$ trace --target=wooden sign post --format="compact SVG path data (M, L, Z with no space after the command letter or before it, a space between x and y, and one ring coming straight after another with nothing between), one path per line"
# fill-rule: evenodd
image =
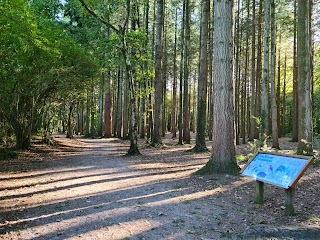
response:
M282 154L265 152L257 152L251 159L241 171L241 175L249 177L256 179L256 203L263 204L264 200L264 183L267 183L275 185L285 189L286 193L285 202L285 211L287 215L294 215L294 201L295 187L297 183L304 173L313 162L313 157L311 156L286 155Z

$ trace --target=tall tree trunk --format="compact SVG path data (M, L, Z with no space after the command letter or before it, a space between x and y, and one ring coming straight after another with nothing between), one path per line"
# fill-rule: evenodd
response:
M90 134L90 107L91 103L90 98L89 90L87 87L86 96L87 94L86 105L86 122L85 131L85 135L89 136Z
M161 126L161 112L163 96L163 90L162 67L162 44L163 38L162 40L163 20L163 0L156 0L156 31L155 54L155 90L154 97L155 95L154 114L154 125L152 141L151 145L156 146L162 144L160 132Z
M140 102L141 109L140 110L140 138L145 138L146 128L146 117L148 114L146 113L146 109L147 99L146 101L147 95L147 77L148 67L148 63L146 60L143 65L144 77L144 82L142 85L143 93L143 97L141 97ZM144 1L144 6L145 26L145 30L144 28L146 38L145 45L146 46L150 45L149 44L149 0L145 0L147 1ZM144 53L147 54L147 50L145 48Z
M259 20L258 29L258 37L257 56L257 60L256 81L255 102L256 110L255 108L256 116L257 118L261 118L261 94L262 74L262 29L263 15L262 11L263 7L263 0L260 0L259 5L259 17L258 22ZM256 126L254 133L254 138L258 139L260 135L260 129ZM256 125L257 126L257 122Z
M123 95L124 96L123 101L123 138L127 138L129 133L128 124L129 113L128 108L128 100L129 102L128 95L129 95L128 90L128 79L126 78L127 76L124 79L123 84L124 88Z
M90 135L93 136L96 134L95 129L96 131L95 126L95 99L94 92L93 79L91 83L92 84L91 89L91 105L90 103L91 107L90 124Z
M299 141L298 146L298 154L312 154L313 150L313 134L312 111L311 81L310 61L310 57L309 24L310 19L309 16L309 0L298 0L298 12L297 39L297 43L298 47L297 49L298 83L298 87L299 95L298 93L299 107L299 118L298 137Z
M193 151L199 152L208 151L205 140L206 132L206 121L207 99L207 89L208 67L207 47L208 45L208 24L210 9L210 0L202 0L202 16L200 38L200 67L199 65L200 70L198 84L198 94L197 115L196 144Z
M215 30L214 39L214 89L214 121L213 134L214 138L212 142L212 153L210 159L204 168L199 171L201 172L212 172L221 173L238 174L238 166L236 161L235 142L234 109L234 103L233 60L233 32L232 1L225 1L215 0L214 27Z
M247 111L248 111L246 102L247 98L247 88L249 61L249 50L250 52L249 45L249 22L247 22L246 31L245 59L245 70L242 83L243 92L242 93L242 126L241 124L242 132L242 143L245 144L246 144L246 136L247 136L246 132L246 128L247 118L246 120L247 115ZM247 5L247 13L249 17L250 11L250 3L248 0Z
M314 32L312 28L313 22L312 24L313 18L313 16L314 0L309 0L309 38L310 64L310 71L311 93L312 111L312 116L314 112L314 104L313 106L314 100Z
M256 87L256 19L255 15L256 9L256 1L254 0L252 2L252 32L251 61L251 96L250 113L251 111L249 122L250 120L250 126L249 141L253 141L255 137L255 131L257 127L255 117L257 117L256 110L256 96L255 94L257 90Z
M117 95L116 104L115 120L114 123L114 136L120 138L121 138L122 128L122 98L123 94L122 87L122 75L121 77L122 72L119 67L117 75L117 92L116 97Z
M142 90L142 95L139 99L140 110L139 113L139 130L140 138L143 139L145 138L145 122L146 104L146 94L145 96L146 88L146 83L144 82L142 83L140 83L140 87Z
M174 50L173 69L173 81L172 96L172 100L171 119L171 126L172 138L176 138L176 108L177 90L177 68L176 64L177 58L177 23L178 13L176 8L175 15L175 23L174 44Z
M286 132L286 84L287 64L287 56L285 52L284 68L283 85L282 103L282 135L285 136Z
M17 123L15 127L16 146L16 149L29 149L31 145L31 133L32 127L31 125L27 126L23 126L23 124L19 123Z
M130 147L127 154L131 156L132 155L140 154L140 152L138 148L138 143L137 122L137 106L136 89L135 83L132 72L132 67L129 52L126 41L125 36L125 29L121 29L119 32L119 36L121 41L122 47L121 45L122 55L124 59L126 71L126 79L127 79L129 83L130 95L130 115L131 113L130 120ZM129 5L128 2L127 5Z
M281 111L281 28L279 28L279 36L278 53L277 76L276 95L277 116L278 130L278 137L281 138L282 134L282 130Z
M79 129L80 127L79 131L80 129L80 135L83 135L84 133L84 101L82 100L80 104L80 117L79 115L80 119L80 124Z
M270 71L271 91L271 106L272 126L272 147L278 149L280 149L279 145L278 134L278 121L277 112L276 95L275 76L275 72L276 48L275 39L276 41L275 24L275 5L274 0L271 0L270 11L271 9L271 52L270 56L271 58Z
M98 136L102 136L103 134L103 126L104 120L103 122L104 114L103 116L104 108L104 88L105 76L105 72L103 75L102 73L100 85L99 88L100 88L99 101L99 123Z
M112 119L111 115L112 111L112 101L111 88L110 73L109 71L105 73L105 83L106 87L105 98L105 132L104 137L108 138L112 137Z
M69 108L68 120L67 127L67 136L65 137L72 139L73 137L73 116L72 118L73 112L73 105L71 104Z
M152 81L148 81L148 100L147 123L147 137L148 141L150 139L152 145L153 131L154 122L153 119L153 93L154 92L150 91L153 87ZM150 52L154 53L155 51L155 35L156 15L156 0L153 0L153 15L152 30L151 47L152 51ZM156 55L152 54L152 58L155 62L155 56Z
M17 102L16 113L14 118L14 122L15 122L13 127L15 131L16 143L16 148L19 149L29 149L31 145L32 129L33 118L33 114L35 102L34 97L28 97L28 98L24 100L26 101L21 104L19 100ZM25 106L21 107L22 104ZM20 109L23 108L25 109Z
M191 118L192 118L191 122L192 122L191 126L191 130L194 134L196 131L196 100L197 96L196 91L196 81L197 75L195 71L193 78L192 79L194 80L193 85L189 85L191 86L189 87L193 86L192 95L192 111L190 111L192 115ZM190 91L191 93L191 90ZM191 97L191 94L190 95Z
M292 121L292 141L294 142L298 142L298 136L299 126L298 122L299 116L298 110L299 106L298 99L298 84L297 63L297 0L294 0L294 30L293 28L294 37L293 62L293 109L292 116L293 114Z
M211 26L211 28L209 31L209 44L208 42L209 48L209 91L208 110L208 122L209 120L208 127L208 138L211 142L213 137L212 135L213 123L213 37L214 31L213 27L214 11L212 10L212 14L211 18L209 22L209 26ZM215 9L214 8L214 1L212 1L212 9Z
M180 58L180 72L179 81L179 113L178 120L179 136L179 140L178 144L182 145L183 143L183 89L184 69L184 61L183 61L185 53L184 45L185 43L185 20L186 4L186 0L183 0L183 4L182 23L181 35Z
M236 145L240 144L240 128L239 130L240 122L240 68L241 70L240 66L241 54L240 56L241 51L240 34L240 18L241 14L240 10L241 6L241 2L239 0L237 6L237 11L235 29L236 34L235 41L235 69L234 73L235 75L235 118L236 138Z
M264 58L263 71L262 86L261 91L262 89L261 110L261 119L260 134L260 138L264 141L267 136L268 128L269 128L268 121L269 116L268 115L269 108L268 99L268 92L269 86L268 88L269 82L268 80L269 76L269 50L270 28L270 0L265 0L264 22Z
M162 126L161 135L163 137L165 137L167 126L166 122L167 120L166 108L167 108L166 104L167 104L166 100L167 88L167 45L166 27L163 21L163 38L164 46L162 50L163 50L162 72L163 72L162 76L163 86L162 96L163 98L162 103L163 101L162 112L162 121L161 128ZM165 14L164 12L163 16Z
M184 69L183 100L183 141L188 144L190 144L190 114L189 95L189 78L190 74L189 74L190 44L190 4L189 6L190 0L185 0L186 4L185 9L185 35L184 56Z
M76 106L76 115L77 119L76 120L76 124L75 131L76 135L79 135L80 129L80 106L79 101L77 101ZM45 130L48 130L49 124L49 123L45 125Z

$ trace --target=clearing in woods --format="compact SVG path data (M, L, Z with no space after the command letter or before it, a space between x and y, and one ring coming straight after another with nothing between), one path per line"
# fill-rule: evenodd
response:
M320 166L311 166L297 185L295 201L296 215L292 217L286 217L284 213L284 189L265 184L265 203L261 206L255 204L255 183L252 179L225 175L209 175L201 176L192 175L208 161L209 153L195 154L186 151L191 145L177 146L175 141L168 136L164 141L166 145L160 149L152 148L140 141L141 156L131 157L124 156L130 142L117 139L89 139L79 138L71 140L60 136L55 136L57 146L51 147L35 142L31 151L18 153L18 159L0 160L0 239L146 239L320 239L320 208L319 203L320 181ZM281 147L289 151L296 146L287 139L281 139ZM247 154L250 150L249 145L239 145L237 149L238 154Z

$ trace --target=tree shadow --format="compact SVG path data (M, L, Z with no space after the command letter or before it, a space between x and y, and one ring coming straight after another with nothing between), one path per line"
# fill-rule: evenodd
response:
M170 159L173 153L146 155L138 158L118 157L123 149L117 151L115 146L108 147L107 151L101 146L75 156L58 159L51 165L39 166L27 173L18 172L16 177L2 178L11 182L0 190L0 234L14 238L18 233L27 238L38 239L64 239L83 236L88 239L169 239L219 239L230 236L246 236L244 230L231 228L239 226L241 221L247 221L250 230L257 226L275 223L269 219L279 217L279 210L283 204L284 190L271 186L266 186L265 205L258 207L254 204L255 186L252 180L223 175L207 176L193 176L192 173L196 171L206 159L201 156L178 152L175 156L175 160ZM298 217L304 218L310 213L319 214L319 204L316 189L320 188L320 181L310 186L310 182L316 175L307 175L308 181L302 179L297 188L303 190L296 200L300 204L296 205ZM312 208L306 210L306 206L300 203L307 194ZM42 178L40 184L23 184L26 180ZM248 195L252 196L252 202L242 201ZM17 193L18 187L25 188L21 193ZM14 180L21 182L20 186L15 186ZM158 162L163 164L158 168L154 164ZM252 212L249 219L247 211ZM290 223L290 219L282 221ZM54 177L51 181L49 176Z

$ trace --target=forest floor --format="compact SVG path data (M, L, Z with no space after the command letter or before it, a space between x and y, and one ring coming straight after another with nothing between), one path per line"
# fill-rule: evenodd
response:
M125 156L130 142L117 139L92 139L78 138L70 140L62 136L55 136L56 146L48 146L35 141L30 151L18 152L18 158L0 161L0 239L119 239L270 239L320 239L320 166L311 166L300 180L296 189L295 204L296 216L285 216L284 204L285 190L265 183L265 202L262 206L255 204L255 181L249 178L232 176L223 174L198 176L193 174L208 161L210 153L196 154L187 151L192 145L177 146L176 141L168 135L164 140L165 145L160 148L152 148L140 140L141 156L129 157ZM286 137L280 140L281 148L289 152L295 148L296 144L290 142ZM251 151L248 144L237 146L237 153L245 155Z

